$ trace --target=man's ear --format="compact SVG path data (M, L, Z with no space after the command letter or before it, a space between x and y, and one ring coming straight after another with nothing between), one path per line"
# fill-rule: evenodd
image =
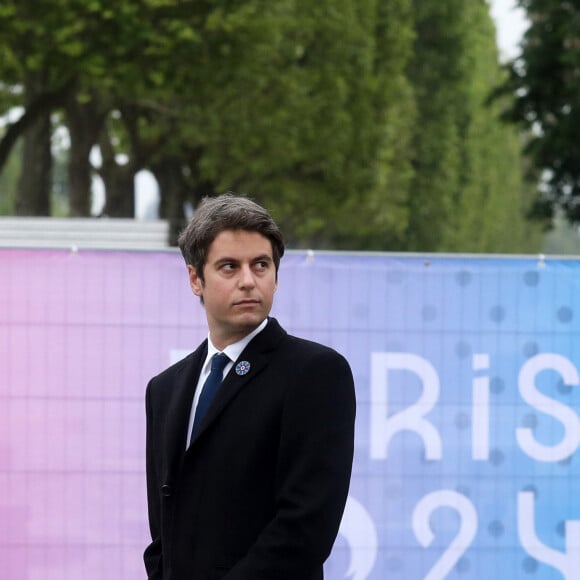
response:
M202 297L203 293L203 284L202 279L198 276L195 268L191 265L187 265L188 273L190 282L190 286L194 295L199 296L197 297Z

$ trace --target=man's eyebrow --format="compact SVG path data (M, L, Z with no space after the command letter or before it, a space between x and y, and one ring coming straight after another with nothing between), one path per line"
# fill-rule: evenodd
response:
M221 257L215 260L213 263L217 265L227 263L238 263L239 259L234 258L225 256L226 257Z
M238 258L224 256L215 260L214 264L219 264L232 262L233 263L239 263L241 260ZM250 259L250 261L253 262L262 261L266 261L273 262L273 258L267 254L261 254Z

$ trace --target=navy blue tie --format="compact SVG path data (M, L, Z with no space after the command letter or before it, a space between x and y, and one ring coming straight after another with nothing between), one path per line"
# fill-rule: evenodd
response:
M226 354L222 353L216 353L211 360L211 370L203 386L196 410L192 430L192 439L201 423L203 418L213 399L223 379L223 371L225 367L230 360Z

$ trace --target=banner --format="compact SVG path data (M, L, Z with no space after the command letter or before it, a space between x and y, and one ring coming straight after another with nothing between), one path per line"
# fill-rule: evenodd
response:
M580 261L521 257L457 257L290 252L282 261L273 314L290 333L327 344L345 355L354 370L358 403L354 470L348 503L335 548L325 567L327 580L439 579L448 578L511 580L515 578L571 579L580 577L580 474L578 450L580 439ZM144 464L144 391L149 378L192 350L207 334L204 310L190 291L184 262L176 251L156 252L33 250L0 250L0 577L12 580L124 580L145 577L141 554L148 541Z

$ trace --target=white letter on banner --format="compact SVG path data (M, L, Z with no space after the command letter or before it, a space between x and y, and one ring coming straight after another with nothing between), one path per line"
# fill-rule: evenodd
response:
M534 438L532 428L516 428L516 438L522 450L532 458L538 461L553 462L561 461L574 453L580 443L580 420L575 412L565 405L548 397L537 390L535 383L536 376L541 370L552 369L556 370L561 374L565 385L578 385L580 381L577 370L568 359L558 354L548 353L537 355L529 359L523 366L520 372L518 381L520 393L524 400L533 407L557 419L564 425L565 435L562 441L558 445L547 446L537 442Z
M564 576L565 580L577 580L580 567L580 521L574 520L565 522L565 539L566 551L563 553L547 546L540 541L535 532L534 501L534 492L519 492L518 497L518 534L523 548L535 559L555 568Z
M423 440L426 451L425 457L430 460L437 460L442 458L442 443L439 433L432 423L424 419L438 401L440 388L438 376L433 366L425 359L417 355L406 353L371 353L371 418L370 427L371 431L370 454L371 459L386 459L388 454L388 447L391 439L397 432L406 430L416 432ZM404 370L413 372L421 378L423 390L417 402L410 407L388 417L388 398L389 392L388 375L390 370Z
M473 419L472 446L472 456L474 460L489 460L489 393L490 385L489 376L481 376L473 378L473 389L472 412ZM489 354L475 354L473 357L473 370L477 371L489 369Z
M434 535L430 526L430 518L434 511L443 507L453 508L460 515L460 525L458 533L443 554L424 578L424 580L441 580L446 578L460 558L468 549L476 535L478 524L477 512L471 501L460 493L450 490L440 490L427 495L420 500L413 513L412 525L415 536L423 547L428 547L434 541Z
M350 547L350 564L346 576L352 580L366 580L371 573L376 561L378 550L378 538L375 525L369 513L363 505L352 497L348 496L339 531Z

